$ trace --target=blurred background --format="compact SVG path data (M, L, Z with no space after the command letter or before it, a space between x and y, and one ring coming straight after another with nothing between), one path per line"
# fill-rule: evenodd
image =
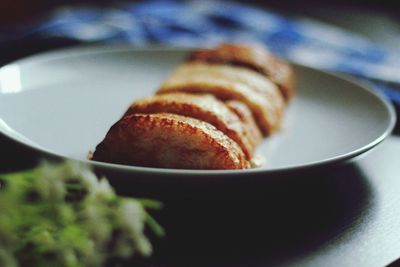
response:
M381 30L393 31L399 35L399 29L400 9L397 1L387 0L375 1L377 0L367 0L363 1L359 0L326 0L322 1L314 0L299 1L281 0L250 0L248 1L237 1L265 8L269 8L274 10L306 15L327 21L349 29L358 31L368 35L377 36L381 36ZM61 6L84 5L115 6L124 2L134 3L139 1L123 1L101 0L39 0L35 1L23 0L2 0L0 3L0 22L2 26L29 23L33 20L46 16L50 10L54 9ZM371 28L369 25L377 26ZM388 29L382 25L388 26ZM381 41L386 43L386 40Z
M279 0L252 0L244 2L266 7L311 15L315 15L315 11L338 9L343 9L350 10L356 13L374 13L378 15L391 16L398 19L399 14L400 14L397 1L383 0L379 1L371 0L367 0L363 1L359 0L326 0L322 1L314 0L301 1ZM112 6L123 1L97 0L39 0L35 1L23 0L2 0L0 3L0 23L22 23L46 14L50 9L65 5L90 4L108 6ZM132 2L139 2L137 1L129 1Z
M237 1L258 7L265 8L280 12L298 15L303 15L314 18L369 36L377 41L394 47L399 44L400 38L400 6L397 1L387 0L376 1L372 0L341 0L337 1L333 0L326 0L322 1L314 0L301 1L279 0L251 0L247 1ZM2 0L0 3L0 24L1 28L8 27L22 26L31 23L36 20L41 19L49 15L49 12L63 6L73 6L92 5L106 7L114 7L124 3L142 3L147 1L123 1L101 0L39 0L35 1L23 0ZM203 1L196 1L200 3Z
M137 46L145 46L155 44L186 47L210 46L220 42L260 42L266 44L275 54L292 61L318 68L350 75L366 80L389 97L398 108L400 105L400 73L400 10L396 1L354 1L324 1L310 0L304 1L274 0L225 1L217 0L198 1L194 0L188 1L156 0L148 1L66 0L41 0L37 1L19 0L1 0L0 5L0 65L25 56L46 50L80 44L107 43L107 44L128 43Z

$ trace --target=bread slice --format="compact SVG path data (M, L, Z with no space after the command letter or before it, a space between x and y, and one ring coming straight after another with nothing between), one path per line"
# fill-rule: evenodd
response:
M184 64L176 69L176 71L162 84L157 94L176 92L199 93L207 93L212 94L219 99L223 101L228 100L238 100L246 104L251 110L259 128L264 135L269 135L278 129L283 115L283 110L285 106L283 98L274 84L261 74L244 68L234 66L214 64L199 62L193 62Z
M173 93L157 95L138 100L132 103L125 115L140 113L144 114L161 113L169 113L176 114L193 118L209 123L224 133L239 145L248 159L249 161L253 155L255 144L250 140L251 136L250 129L243 124L242 121L235 112L230 109L221 101L209 94L203 94Z
M250 167L249 161L247 161L243 152L239 146L226 135L210 124L196 119L174 114L162 113L155 114L138 114L128 115L124 117L111 127L103 141L97 146L92 159L98 161L140 166L183 169L244 169Z
M294 93L294 75L293 70L290 65L272 54L264 47L259 45L237 44L229 43L231 44L223 44L213 49L201 49L194 52L189 56L188 60L221 64L226 64L244 67L259 72L267 77L278 86L286 102L289 102Z

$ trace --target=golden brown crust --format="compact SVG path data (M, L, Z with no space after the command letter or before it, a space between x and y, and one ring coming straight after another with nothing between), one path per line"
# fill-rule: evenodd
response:
M239 146L227 136L210 124L195 119L173 114L159 113L155 114L137 114L129 115L124 117L111 127L104 140L97 146L93 156L93 160L116 163L140 166L172 168L183 169L244 169L250 166Z
M264 47L255 45L233 44L222 44L213 49L204 50L198 50L192 53L189 57L188 61L197 61L221 64L227 64L239 66L251 69L260 73L271 79L279 88L286 102L289 102L294 93L294 76L293 71L290 65L272 54Z
M161 87L157 93L160 94L174 92L201 93L207 93L212 94L219 99L223 101L228 100L239 100L246 104L251 110L258 126L264 135L269 135L278 129L283 115L284 103L283 99L276 86L262 75L253 71L243 68L234 66L196 62L191 62L183 65L174 72Z
M135 101L132 104L125 115L128 115L138 113L146 114L159 113L170 113L194 118L211 124L224 133L239 145L245 154L247 159L250 160L253 154L256 145L250 140L251 138L248 127L246 127L236 113L232 111L221 101L217 100L213 95L207 94L203 94L199 95L183 93L170 93L168 94L157 95Z

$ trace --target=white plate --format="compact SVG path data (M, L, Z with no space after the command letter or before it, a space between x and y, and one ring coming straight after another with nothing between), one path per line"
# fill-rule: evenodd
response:
M126 47L81 47L42 54L15 62L0 69L0 131L11 138L35 149L68 158L86 161L87 153L101 141L111 125L117 121L133 100L152 94L171 71L183 61L188 51L183 49L137 49ZM395 117L392 106L378 94L360 85L320 71L296 65L297 93L286 113L283 130L279 133L265 140L258 148L257 152L268 160L263 168L240 171L204 171L161 169L98 163L94 165L132 172L163 174L225 174L258 172L269 173L285 170L294 170L323 165L345 160L361 154L381 142L391 131L395 121Z

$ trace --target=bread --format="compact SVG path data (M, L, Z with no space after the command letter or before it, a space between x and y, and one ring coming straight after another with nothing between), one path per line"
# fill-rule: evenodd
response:
M259 128L265 136L270 135L278 129L283 115L284 103L283 99L275 85L265 77L256 72L235 66L197 62L184 64L176 69L174 73L162 84L156 94L162 94L174 92L181 92L203 94L212 94L219 99L223 101L230 100L239 100L246 104L251 110Z
M256 143L251 140L252 136L251 129L245 125L235 112L230 109L222 102L217 99L212 95L206 94L199 95L183 93L171 93L167 94L157 95L135 101L128 110L125 115L140 113L146 114L163 113L167 113L176 114L197 119L209 123L228 136L240 146L246 156L249 161L253 155Z
M193 52L188 59L190 61L205 62L238 66L253 70L264 75L278 86L286 102L289 102L293 95L294 91L294 76L293 71L290 65L275 56L264 47L259 45L229 44L225 43L213 49L203 49Z
M210 124L196 119L178 115L166 113L159 113L155 114L134 114L125 116L110 128L104 140L97 146L93 156L93 160L123 164L140 166L185 169L243 169L251 167L249 161L247 161L243 152L239 146L227 136Z
M261 47L254 47L235 44L223 44L214 49L194 51L188 60L176 69L159 88L155 95L134 101L119 121L114 124L92 154L91 159L106 162L139 166L184 169L243 169L250 168L253 161L256 148L263 138L271 135L279 130L286 106L293 95L293 71L289 65L274 56L267 50Z

